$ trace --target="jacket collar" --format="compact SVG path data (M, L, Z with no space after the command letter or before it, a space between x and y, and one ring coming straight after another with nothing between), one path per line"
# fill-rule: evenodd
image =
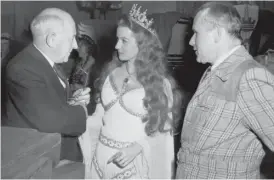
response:
M238 65L244 61L249 59L253 59L253 58L247 51L244 46L242 46L235 51L229 56L217 67L212 71L216 73L213 73L224 82L228 80L229 76L235 69Z
M36 60L34 61L39 61L39 64L42 65L44 72L48 78L52 79L53 85L53 86L58 88L62 93L64 92L64 89L58 78L57 74L56 73L52 67L49 62L37 48L31 43L26 49L26 50L30 55L31 56ZM64 95L62 94L60 94L60 95Z
M43 63L44 65L49 66L52 68L52 67L44 55L31 43L32 44L29 44L27 48L27 52L37 60Z

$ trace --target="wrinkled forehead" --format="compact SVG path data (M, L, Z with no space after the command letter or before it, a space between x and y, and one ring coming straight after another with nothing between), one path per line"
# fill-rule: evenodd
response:
M76 34L76 26L74 21L71 17L71 19L65 19L64 24L64 31L68 33L75 34Z
M208 10L201 10L203 11L199 11L196 15L194 19L193 25L194 24L199 24L204 21L204 20L208 14Z
M196 30L200 30L207 29L207 28L209 24L207 23L208 13L208 9L204 9L206 10L203 10L197 13L195 17L193 22L193 26L192 29L198 31Z

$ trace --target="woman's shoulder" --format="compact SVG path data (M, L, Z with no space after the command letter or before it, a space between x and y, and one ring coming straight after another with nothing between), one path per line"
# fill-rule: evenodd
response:
M121 78L122 80L123 74L123 72L122 67L119 66L119 67L114 68L107 76L106 80L104 81L109 81L113 84L117 84L117 82L119 82Z
M115 67L117 68L113 69L112 74L116 74L114 75L119 74L123 72L123 66L118 66L120 67Z
M111 77L115 77L120 74L118 73L121 73L121 67L117 67L113 69L112 69L107 76L108 77L113 76Z
M111 77L112 75L112 78L117 79L118 77L118 79L122 78L123 79L126 75L125 68L122 64L122 66L119 66L114 69L113 70L110 74Z

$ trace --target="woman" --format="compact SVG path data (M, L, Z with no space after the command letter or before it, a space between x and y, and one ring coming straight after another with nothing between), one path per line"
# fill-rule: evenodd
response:
M74 91L80 88L86 87L90 82L90 75L91 69L95 62L95 59L97 55L97 48L95 43L89 36L85 35L81 35L78 39L78 44L79 48L78 49L78 54L79 58L75 61L75 67L70 77L70 87L72 91Z
M141 17L134 5L130 12L129 16L124 16L119 20L117 30L117 43L115 47L117 51L114 55L112 60L104 71L99 81L97 82L99 95L95 112L87 121L87 131L79 138L83 154L86 167L86 178L102 178L106 179L115 178L133 178L137 179L142 178L172 178L174 174L174 146L172 133L176 120L180 119L181 95L177 88L173 79L168 73L164 51L155 31L151 27L150 21L147 21L145 14Z

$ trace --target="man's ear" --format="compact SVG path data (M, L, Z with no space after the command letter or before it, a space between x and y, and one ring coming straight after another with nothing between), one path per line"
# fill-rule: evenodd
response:
M225 29L221 27L216 27L214 31L215 31L214 34L214 42L217 43L223 38L225 31Z
M54 48L57 46L57 34L54 32L49 33L46 37L46 42L49 47Z

